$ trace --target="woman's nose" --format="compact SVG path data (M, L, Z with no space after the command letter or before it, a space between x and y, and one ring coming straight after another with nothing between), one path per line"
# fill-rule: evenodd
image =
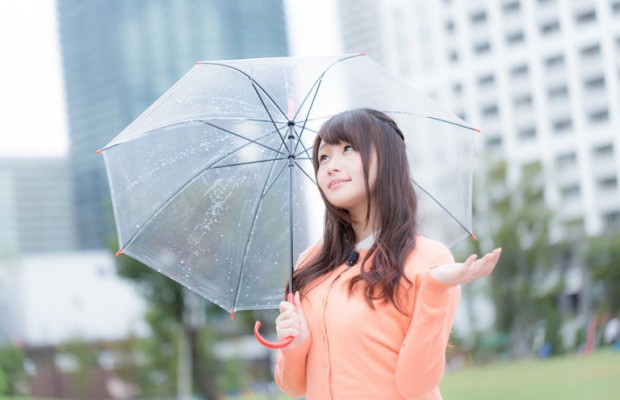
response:
M337 164L332 161L331 160L327 168L328 175L339 171Z

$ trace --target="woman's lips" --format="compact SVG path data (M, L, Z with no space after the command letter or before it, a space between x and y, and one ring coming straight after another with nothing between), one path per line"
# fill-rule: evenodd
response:
M331 181L330 180L328 187L330 189L335 189L350 181L350 179L336 179Z

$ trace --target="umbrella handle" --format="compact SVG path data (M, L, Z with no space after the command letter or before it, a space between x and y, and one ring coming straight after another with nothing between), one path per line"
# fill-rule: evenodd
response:
M263 338L260 333L259 329L262 325L260 321L256 321L254 329L254 334L258 342L264 346L271 349L276 349L283 348L287 346L294 340L294 336L290 336L283 340L279 342L275 342L269 341Z
M271 349L276 349L283 348L289 345L294 339L294 337L290 336L283 340L279 342L275 342L269 341L263 338L260 333L259 330L262 324L260 321L256 321L254 329L254 334L258 342L264 346ZM294 295L289 292L288 299L289 302L294 303Z

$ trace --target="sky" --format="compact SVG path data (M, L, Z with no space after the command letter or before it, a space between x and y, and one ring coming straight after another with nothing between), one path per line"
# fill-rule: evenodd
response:
M59 157L66 154L68 144L65 109L62 85L55 16L55 5L53 0L1 0L0 5L0 46L2 57L0 64L0 106L2 121L0 128L0 156L40 156Z
M21 157L25 156L50 157L63 157L69 148L66 117L54 0L0 0L0 50L2 58L0 65L0 107L2 118L0 129L0 157ZM283 0L289 15L289 37L292 55L312 55L340 53L334 4L332 0Z

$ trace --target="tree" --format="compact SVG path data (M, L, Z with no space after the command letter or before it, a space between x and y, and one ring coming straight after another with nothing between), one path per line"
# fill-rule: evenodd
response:
M477 204L476 218L479 235L484 241L478 245L487 248L502 247L502 255L498 264L490 278L490 295L496 309L495 324L499 334L510 334L512 351L516 356L529 354L534 332L542 322L545 326L547 341L554 345L553 352L560 352L557 338L559 327L557 322L560 318L556 305L557 296L562 290L562 279L552 279L550 273L555 267L555 254L559 252L560 246L550 242L550 226L552 219L552 213L544 200L544 188L541 163L529 164L523 167L516 179L510 179L508 167L505 161L496 161L491 163L482 180L482 189L478 189L478 193L486 193ZM474 250L480 252L479 248Z
M143 349L149 357L148 373L140 383L148 392L144 395L159 396L167 396L176 395L177 383L178 365L182 360L183 343L187 343L191 357L191 374L194 387L193 389L207 399L215 399L220 398L215 371L215 358L210 350L216 339L215 335L203 332L209 330L209 326L199 329L186 322L186 297L182 286L158 272L129 257L118 257L119 275L135 282L138 286L149 305L147 321L151 329L152 337L144 343ZM203 312L217 312L210 303L204 302Z
M589 269L592 282L602 288L601 293L599 307L599 312L609 312L613 313L620 312L620 232L616 232L600 236L591 238L588 242L586 253L586 262Z
M26 375L24 368L25 357L23 352L18 348L12 345L8 345L3 348L0 348L0 394L11 395L21 394L17 392L21 383L25 383Z

